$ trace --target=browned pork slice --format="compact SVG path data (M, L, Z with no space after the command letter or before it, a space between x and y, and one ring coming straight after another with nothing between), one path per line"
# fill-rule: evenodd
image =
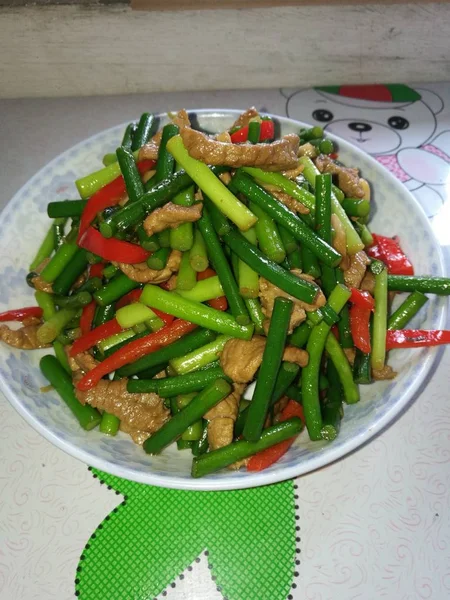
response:
M153 393L129 393L126 388L128 379L124 378L116 381L101 379L95 387L85 392L75 389L76 398L83 404L87 404L115 415L121 420L121 429L130 435L135 442L141 444L153 433L159 429L169 418L169 413L160 397ZM99 363L87 352L83 352L74 357L69 357L69 364L74 374L75 383L85 373L94 368Z
M293 329L306 319L306 311L313 311L326 303L326 299L321 289L317 296L314 304L309 304L295 298L260 276L260 289L259 294L264 315L269 319L272 315L275 299L279 296L292 300L293 304L293 308L290 319L289 326L289 333L292 333ZM297 269L293 269L291 272L301 279L311 282L315 280L310 276Z
M192 157L211 165L225 165L233 167L246 166L257 166L267 170L284 170L295 168L298 163L297 154L299 142L298 135L290 134L272 143L256 144L236 144L218 141L200 132L186 127L180 133L187 150Z
M143 224L145 231L149 236L169 228L176 228L181 224L187 222L195 222L201 218L203 204L200 203L189 206L183 206L168 202L162 207L155 210L147 216Z
M237 418L240 399L245 388L245 384L234 384L232 393L207 412L204 418L208 420L207 432L210 449L213 450L230 444L233 440L234 424Z
M138 160L142 161L146 159L151 160L157 160L162 133L162 129L152 137L150 141L139 150L139 155ZM171 121L181 129L185 127L190 127L190 121L187 113L185 109L182 109L172 116Z
M266 337L256 335L250 340L243 340L235 338L229 340L225 345L220 358L220 363L225 374L229 377L236 383L247 383L252 381L257 370L261 364L266 342ZM308 362L308 353L304 350L289 346L284 349L283 360L294 362L302 367L306 366Z
M372 369L372 376L374 380L389 380L393 379L397 376L397 372L394 371L391 366L387 365L384 365L382 369Z
M240 115L236 121L235 121L230 129L241 128L247 126L253 120L257 120L259 117L259 113L255 107L250 107Z
M292 212L300 214L309 214L310 210L302 203L298 200L287 194L279 190L277 187L270 184L262 184L262 187L268 191L280 202L289 208Z
M169 280L174 273L178 272L181 260L181 251L173 250L169 256L166 266L160 270L155 270L148 267L147 263L128 264L124 263L115 263L121 270L127 276L134 281L141 283L160 283Z
M337 165L328 155L319 155L315 162L318 169L321 173L330 173L337 176L338 186L344 193L347 197L358 198L363 198L365 195L365 191L363 185L361 185L358 169Z
M367 266L370 264L370 260L367 255L364 251L360 251L350 257L350 263L348 269L344 271L344 278L346 286L352 287L359 288L364 278L365 278Z
M8 325L0 324L0 341L18 349L29 350L49 347L52 344L44 344L39 341L37 337L37 331L42 324L41 320L33 317L24 320L21 327L17 329L11 329Z

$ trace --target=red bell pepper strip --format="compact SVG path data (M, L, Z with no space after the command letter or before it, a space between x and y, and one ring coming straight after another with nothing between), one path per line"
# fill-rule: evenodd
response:
M82 312L80 319L80 327L82 335L83 336L88 333L91 329L97 305L94 300L87 305L83 307Z
M256 454L250 458L247 464L247 471L255 471L253 472L264 470L279 460L288 450L296 438L293 437L266 449ZM285 421L293 417L299 417L304 423L303 407L293 400L291 398L282 412L280 417L279 422Z
M298 403L291 398L288 403L280 415L279 422L285 421L293 417L297 417L301 419L304 424L305 420L304 414L303 407Z
M93 227L89 227L78 242L79 246L95 254L108 261L115 261L130 264L145 262L151 253L144 250L141 246L125 241L114 238L105 238L98 230Z
M158 317L162 319L165 324L166 325L170 325L175 319L174 315L170 315L164 312L154 308L152 308L152 310Z
M230 134L230 138L232 143L243 143L247 141L248 137L248 125L237 130Z
M367 354L371 352L370 333L370 319L371 309L354 304L350 309L349 313L350 319L350 327L354 345L364 353Z
M131 291L126 294L120 298L117 302L115 306L116 311L117 310L121 308L134 302L138 302L142 293L143 290L138 288Z
M209 306L217 310L223 311L227 310L228 306L228 302L227 301L226 296L220 296L222 297L215 298L208 301ZM216 275L216 273L212 268L208 268L201 272L197 273L197 281L203 280L212 277Z
M377 234L373 234L373 238L375 243L376 252L380 254L380 258L386 265L390 274L399 275L414 275L414 271L413 266L401 248L397 239L395 238L391 238ZM370 256L374 255L370 252L368 252ZM372 252L373 247L368 249Z
M77 388L82 391L87 391L96 385L102 377L119 368L172 343L193 330L198 326L194 324L181 319L177 319L171 324L164 327L158 331L133 341L121 348L90 371L77 383Z
M98 212L101 212L107 208L117 204L126 196L126 186L123 178L121 175L96 192L88 201L83 211L80 221L78 239L80 239L95 218ZM152 169L156 164L154 160L145 160L137 163L137 167L141 175L146 172Z
M275 133L274 122L270 119L262 120L260 124L260 131L259 142L266 141L274 138ZM231 143L242 143L248 141L248 135L249 129L248 125L237 130L230 135Z
M389 350L396 348L408 348L431 347L446 344L450 344L450 330L387 330L386 349Z
M380 260L384 261L384 258L382 254L379 246L375 243L373 245L365 249L367 255L376 260ZM373 233L372 236L373 238Z
M351 297L350 295L349 301L353 304L363 308L366 308L373 311L375 308L375 303L374 299L368 291L362 291L352 287L350 288L351 292Z
M29 318L33 317L37 318L41 318L43 313L42 309L39 307L25 307L25 308L9 310L0 314L0 322L12 321L16 321L21 322Z
M114 317L113 319L95 328L76 340L75 341L70 351L70 356L75 356L78 354L91 348L100 341L118 333L124 330L123 329Z
M102 262L100 262L94 264L90 266L89 274L89 278L92 278L97 277L102 278L102 274L106 264Z

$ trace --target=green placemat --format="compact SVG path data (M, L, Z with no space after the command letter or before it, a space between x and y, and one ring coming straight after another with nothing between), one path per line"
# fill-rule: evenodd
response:
M92 469L95 478L124 496L124 501L108 515L92 534L81 555L75 581L76 595L82 600L153 600L191 564L205 550L211 572L218 589L227 600L285 600L292 597L290 592L298 563L298 527L296 519L294 482L290 481L265 487L227 492L196 492L164 489L132 482Z

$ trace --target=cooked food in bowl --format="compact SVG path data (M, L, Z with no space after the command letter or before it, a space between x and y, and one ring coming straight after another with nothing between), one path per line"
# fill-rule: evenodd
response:
M115 435L120 428L152 455L173 443L194 455L191 475L198 478L223 468L265 469L283 456L305 425L311 440L334 440L338 434L345 403L358 403L360 385L396 376L387 362L387 353L396 348L430 346L450 342L450 332L404 329L427 300L426 293L450 294L450 279L416 275L398 240L368 231L371 202L369 183L360 176L356 165L342 165L333 144L317 126L277 139L275 122L249 108L229 130L212 135L192 129L187 113L181 110L159 131L155 131L155 119L146 112L137 124L130 124L116 153L104 156L105 167L76 181L80 200L50 202L47 211L52 223L30 267L27 283L34 288L38 306L3 312L0 320L22 322L20 329L0 325L1 340L21 349L53 347L55 353L41 358L41 372L87 431L98 426L104 434ZM400 307L392 313L390 306L395 292L410 292Z

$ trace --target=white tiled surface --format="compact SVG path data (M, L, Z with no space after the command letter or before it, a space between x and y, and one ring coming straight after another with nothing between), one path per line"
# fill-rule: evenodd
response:
M333 465L298 480L299 508L302 532L300 578L293 594L295 600L369 600L381 598L400 600L444 600L450 597L450 422L449 385L450 351L441 352L441 358L430 381L406 412L386 431L360 450ZM85 466L53 447L23 422L4 398L0 397L1 446L0 481L0 600L66 600L74 598L73 579L80 552L90 534L120 498L93 479ZM2 206L31 175L61 151L97 131L134 117L144 110L162 110L180 107L218 107L243 108L251 104L284 115L286 99L276 90L266 91L200 93L82 99L0 101L0 138L4 147L0 164ZM169 592L171 600L186 598L212 600L219 597L202 558L182 585ZM439 114L436 134L450 128L450 86L446 84L426 85L440 95L445 105ZM433 223L449 260L450 234L447 204ZM295 116L308 122L311 116L306 111Z

